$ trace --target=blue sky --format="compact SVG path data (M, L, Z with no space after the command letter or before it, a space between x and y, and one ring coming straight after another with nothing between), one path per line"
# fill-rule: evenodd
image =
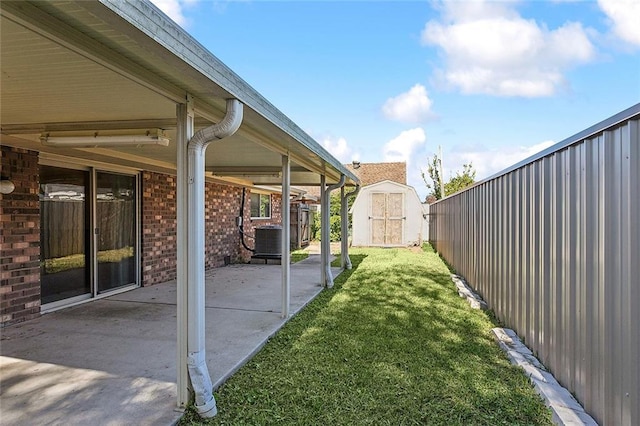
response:
M640 101L640 3L636 0L560 1L355 1L245 1L153 0L156 5L345 164L355 159L364 162L407 161L408 181L423 199L428 192L419 173L441 145L446 179L471 161L481 180Z

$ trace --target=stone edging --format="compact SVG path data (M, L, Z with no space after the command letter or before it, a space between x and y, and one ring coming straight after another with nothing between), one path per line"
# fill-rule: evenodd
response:
M451 277L458 290L459 297L466 298L471 307L475 309L488 310L487 303L468 286L463 278L452 273Z
M548 372L545 368L533 354L530 349L525 346L513 330L497 327L492 329L495 340L508 357L512 364L518 366L524 370L532 383L536 391L543 399L545 403L551 410L554 423L560 425L577 425L598 426L595 421L583 408L577 400L573 397L569 391L560 385L552 374ZM466 283L462 277L452 274L452 279L458 289L459 296L466 298L472 308L484 310L488 309L487 305Z
M559 384L551 373L549 373L533 354L521 341L513 330L498 327L492 329L495 339L503 351L505 351L512 364L521 367L530 379L536 391L543 399L552 412L552 420L559 425L598 425L595 421L583 408L570 392Z

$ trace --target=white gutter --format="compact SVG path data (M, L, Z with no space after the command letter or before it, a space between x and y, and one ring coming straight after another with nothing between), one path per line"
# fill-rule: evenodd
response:
M334 190L343 187L346 181L346 176L342 174L338 183L327 186L323 194L325 201L323 207L322 206L323 223L326 224L323 229L324 233L321 237L321 241L322 245L321 250L321 254L323 262L324 274L325 282L322 283L328 288L332 288L334 284L331 269L329 258L330 258L330 193Z
M100 17L104 14L102 5L154 41L164 50L170 52L170 58L177 57L180 61L180 67L175 66L173 62L153 65L162 67L165 72L168 65L172 77L184 77L180 80L185 85L184 90L195 93L203 92L212 82L233 97L242 100L244 105L266 120L294 141L289 142L285 138L284 143L296 142L323 160L327 165L357 183L358 178L344 165L257 91L177 24L160 12L158 8L149 2L143 1L99 0L100 8L92 2L78 1L84 7ZM206 85L199 83L203 77L207 78ZM162 49L159 48L151 53L156 53ZM207 101L213 96L207 96Z
M188 261L188 288L187 292L188 325L187 346L188 354L187 359L189 375L195 396L195 407L201 417L213 417L218 413L213 393L212 382L206 365L205 316L205 294L204 263L205 245L204 238L205 232L204 203L205 183L205 155L206 149L210 143L232 135L241 125L243 114L243 105L236 99L228 99L226 115L221 122L200 130L191 138L188 144Z
M346 193L342 192L341 207L341 267L350 270L352 269L352 264L350 258L348 254L348 246L349 248L348 239L348 200L351 195L357 196L360 190L360 185L358 184L353 191Z

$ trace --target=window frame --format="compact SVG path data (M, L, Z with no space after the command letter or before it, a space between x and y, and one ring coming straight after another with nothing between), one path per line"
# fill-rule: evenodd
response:
M271 194L257 193L251 193L250 198L250 214L252 220L263 220L272 218L272 198ZM255 196L257 196L260 204L258 208L260 216L254 216L253 205ZM264 197L268 197L268 214L262 217L262 211L263 201Z

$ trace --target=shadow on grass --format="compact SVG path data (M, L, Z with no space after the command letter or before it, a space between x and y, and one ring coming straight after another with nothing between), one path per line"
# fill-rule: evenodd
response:
M509 364L490 336L491 323L483 313L471 310L458 296L446 267L433 252L412 253L408 250L354 249L351 255L353 269L337 276L334 289L325 291L284 327L260 353L217 392L220 414L210 424L487 424L548 424L551 418L524 375ZM183 418L183 423L198 422L192 413Z

